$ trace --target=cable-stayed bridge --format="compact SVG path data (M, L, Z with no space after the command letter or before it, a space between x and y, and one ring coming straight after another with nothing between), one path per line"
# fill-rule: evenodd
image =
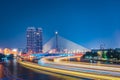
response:
M57 32L56 32L55 36L48 41L43 47L43 53L48 53L46 52L53 53L57 53L55 52L62 53L78 53L90 51L90 49L88 49L71 41L60 36L59 36Z

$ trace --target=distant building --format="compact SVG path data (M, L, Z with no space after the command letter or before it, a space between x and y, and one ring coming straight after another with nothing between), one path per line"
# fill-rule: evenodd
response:
M115 50L116 52L120 52L120 48L116 48Z
M5 48L2 50L4 55L11 55L11 54L15 56L17 56L18 52L19 53L17 48L11 48L13 49L9 48Z
M26 33L27 41L27 52L37 53L41 53L42 51L42 28L28 27L27 30L27 35Z
M3 53L3 49L1 47L0 49L0 53Z

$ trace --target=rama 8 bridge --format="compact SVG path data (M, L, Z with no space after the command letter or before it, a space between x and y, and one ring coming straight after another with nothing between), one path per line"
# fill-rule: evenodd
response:
M54 37L49 40L43 47L43 53L49 52L50 53L57 53L55 52L60 53L78 53L90 51L90 50L84 47L73 42L62 37L58 35L58 32L56 32Z

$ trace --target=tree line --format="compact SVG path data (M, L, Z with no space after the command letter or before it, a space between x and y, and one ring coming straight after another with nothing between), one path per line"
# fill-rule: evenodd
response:
M93 51L89 52L85 52L87 53L83 55L83 58L86 59L91 59L104 60L120 60L120 51L115 49L111 49L103 50L105 49L101 50Z

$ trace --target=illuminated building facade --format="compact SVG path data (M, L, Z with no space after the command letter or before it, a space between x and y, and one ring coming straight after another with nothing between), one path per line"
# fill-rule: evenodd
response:
M36 53L41 53L42 51L42 29L41 28L29 27L27 29L27 52Z

